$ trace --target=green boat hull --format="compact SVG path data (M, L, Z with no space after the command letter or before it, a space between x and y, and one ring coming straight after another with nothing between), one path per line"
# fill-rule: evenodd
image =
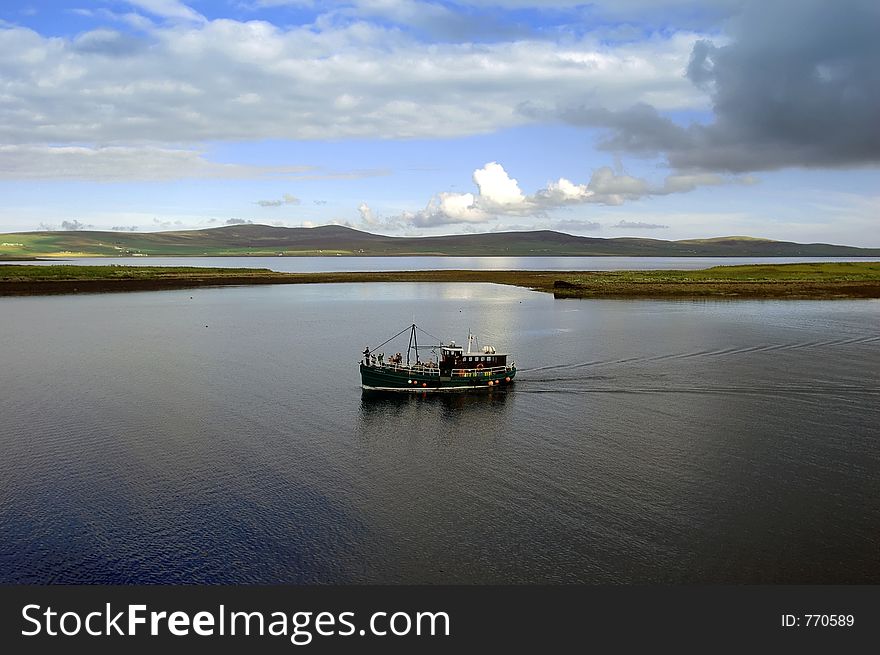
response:
M456 391L487 389L508 386L513 383L516 372L515 366L501 371L469 371L452 376L444 376L403 368L397 370L387 367L366 366L361 362L360 367L362 387L370 390L423 392Z

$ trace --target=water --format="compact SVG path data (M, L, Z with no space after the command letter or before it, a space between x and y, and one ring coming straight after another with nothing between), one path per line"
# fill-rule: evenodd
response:
M876 534L880 525L880 449L877 430L880 393L880 304L876 301L658 301L560 300L524 289L481 284L342 285L227 288L117 294L0 299L0 583L879 583ZM414 318L436 335L463 340L469 327L487 343L514 353L520 370L514 390L475 395L373 395L360 391L356 367L360 351L401 329Z
M17 264L54 265L58 264L79 265L178 266L241 268L263 268L281 272L345 272L476 269L487 270L691 270L723 265L816 262L870 261L863 258L779 257L128 257L124 258L80 258L65 260L26 262L3 262Z

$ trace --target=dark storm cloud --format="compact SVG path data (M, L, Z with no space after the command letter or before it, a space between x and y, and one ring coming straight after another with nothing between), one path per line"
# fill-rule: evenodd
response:
M845 167L880 163L880 5L874 0L844 0L832 3L822 0L752 2L731 24L731 43L720 46L706 40L695 43L686 75L693 83L709 93L713 103L715 122L681 127L646 104L619 111L585 107L563 110L560 115L568 122L609 128L609 133L599 145L607 150L645 155L664 155L673 169L741 172L795 167Z

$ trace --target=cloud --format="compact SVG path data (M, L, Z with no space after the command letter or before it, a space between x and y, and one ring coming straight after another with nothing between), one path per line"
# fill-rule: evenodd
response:
M778 0L749 3L741 16L731 23L731 42L720 45L706 39L695 42L687 70L688 80L711 96L715 122L680 126L646 103L622 110L611 110L593 105L562 109L559 115L570 123L609 128L610 132L599 146L607 150L647 156L662 155L671 167L680 171L748 172L794 167L850 167L880 164L880 68L875 63L880 60L880 13L874 0L851 0L839 3L805 0L796 5Z
M419 227L430 227L440 225L459 223L484 223L500 215L515 215L533 213L536 209L531 201L526 198L519 187L517 180L510 178L504 168L496 162L489 162L481 168L474 171L472 178L479 191L477 195L470 193L441 192L435 195L423 210L413 213L405 212L401 217L403 221Z
M519 187L517 180L510 177L501 165L496 162L489 162L481 169L474 171L473 180L478 187L481 204L489 211L495 210L502 213L525 205L526 199Z
M106 8L89 9L85 8L74 8L69 10L70 13L89 18L96 18L114 22L118 22L123 23L137 30L144 31L152 30L155 26L152 20L141 14L134 12L121 13L112 11Z
M169 220L162 220L158 218L154 218L152 222L156 226L162 228L175 227L179 227L183 226L183 222L180 220L171 221Z
M633 221L621 220L617 223L609 226L613 228L642 230L647 229L669 229L668 225L649 223L638 221Z
M112 231L125 232L137 232L139 229L139 227L135 225L131 225L129 226L113 226L110 228Z
M580 204L597 204L615 206L646 197L689 192L699 187L733 183L745 183L742 178L712 174L672 174L667 176L661 184L653 184L645 179L634 177L606 166L595 170L586 184L579 184L562 177L529 196L522 192L516 179L511 178L502 166L496 162L491 162L473 172L473 180L479 190L478 194L445 192L437 193L424 209L416 212L404 212L399 218L404 222L420 227L431 227L450 224L485 223L502 216L540 216L553 209Z
M559 178L558 180L549 182L545 188L540 190L536 194L536 198L539 204L550 206L561 206L569 204L578 204L588 201L595 193L585 184L576 184L565 178Z
M178 0L125 0L126 3L155 15L166 19L201 22L206 22L205 17Z
M66 220L62 221L61 226L61 230L66 231L78 231L92 229L94 228L94 226L85 224L76 219L70 221Z
M237 225L252 224L253 222L249 220L238 218L230 218L225 221L225 225Z
M413 213L405 211L401 216L403 221L419 227L429 227L459 223L482 223L491 219L492 215L477 207L475 203L476 197L470 193L459 194L461 193L441 192L431 199L425 209Z
M387 170L371 169L348 171L326 171L307 165L277 166L258 166L211 162L202 151L150 146L108 146L102 147L31 145L0 145L0 180L84 180L104 182L153 181L212 178L249 179L264 177L278 177L301 180L342 179L357 179L389 174ZM288 193L279 202L283 204L297 204Z
M358 211L360 215L361 222L369 226L373 226L379 223L378 217L374 213L367 203L363 202L358 206Z
M278 207L286 205L300 205L300 199L288 193L284 193L281 199L273 200L260 200L254 203L262 207Z
M552 229L559 231L571 233L572 232L595 231L601 229L602 225L600 223L587 220L570 219L555 222L551 226Z
M74 38L72 42L72 48L78 53L89 55L99 55L113 57L130 57L142 52L147 44L142 38L123 33L115 30L102 28L81 34Z
M516 107L550 97L563 106L580 106L586 98L614 111L642 101L663 109L704 108L706 94L683 77L693 45L702 35L678 32L611 46L587 36L556 42L545 37L482 43L425 43L396 28L364 21L279 27L265 21L216 20L154 25L135 35L102 27L73 37L41 35L23 27L0 27L0 59L4 84L0 115L0 144L168 144L236 140L448 137L481 134L534 121ZM151 4L155 10L170 16L181 3Z

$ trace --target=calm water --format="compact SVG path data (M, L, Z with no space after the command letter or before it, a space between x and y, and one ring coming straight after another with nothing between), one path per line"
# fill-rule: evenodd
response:
M7 583L494 583L515 582L652 583L880 582L877 537L880 526L880 321L877 301L756 302L563 301L525 290L491 285L376 284L254 287L0 300L0 581ZM487 343L515 352L521 372L514 390L477 395L377 396L361 393L356 368L359 352L403 328L413 317L436 335L462 340L470 326Z
M62 264L79 265L180 266L243 268L264 268L281 272L341 272L475 269L488 270L688 270L707 268L720 265L819 262L868 261L860 258L723 257L128 257L124 258L85 258L65 260L30 262L4 262L9 263L46 265Z

